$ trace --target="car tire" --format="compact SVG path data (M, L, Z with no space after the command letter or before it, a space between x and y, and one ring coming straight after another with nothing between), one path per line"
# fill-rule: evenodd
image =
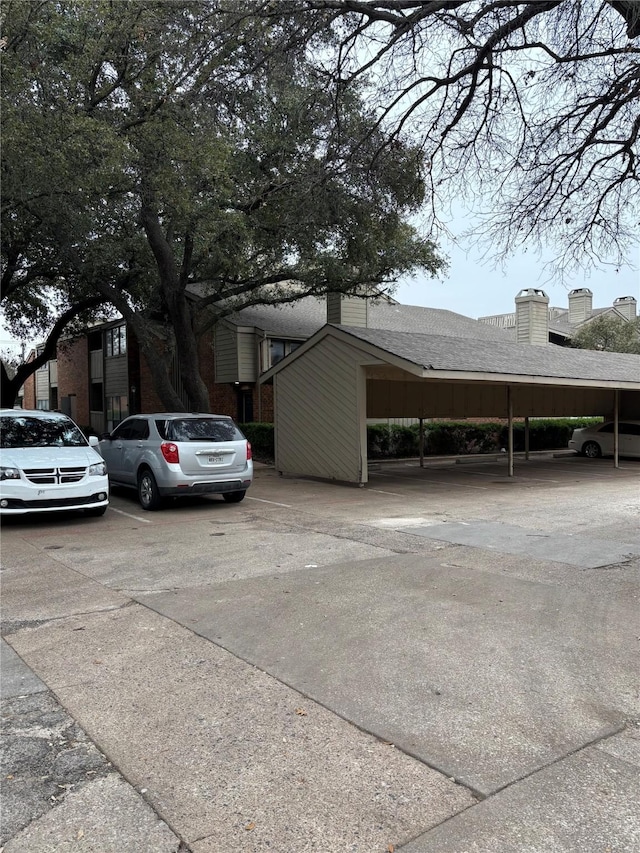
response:
M84 510L85 515L92 517L99 517L104 515L108 506L104 505L106 506L95 507Z
M241 502L244 498L246 494L246 490L224 493L223 492L223 497L226 502L233 503Z
M137 486L138 490L138 499L141 506L144 510L151 511L157 510L161 506L162 500L154 475L149 469L144 469L139 473Z
M581 454L589 458L598 458L602 456L602 451L598 443L594 441L588 441L583 445Z

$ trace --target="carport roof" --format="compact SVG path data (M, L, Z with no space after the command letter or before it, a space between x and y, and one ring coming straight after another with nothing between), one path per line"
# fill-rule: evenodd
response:
M536 346L500 340L485 341L467 338L356 327L326 325L296 351L263 374L262 381L267 380L301 356L322 337L332 335L356 346L363 345L378 361L393 363L420 377L494 381L499 380L535 384L566 379L569 386L574 383L640 390L640 355L598 352L561 347L554 345Z

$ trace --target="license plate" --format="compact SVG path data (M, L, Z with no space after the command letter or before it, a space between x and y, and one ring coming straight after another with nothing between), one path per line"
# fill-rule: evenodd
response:
M224 459L222 455L210 455L208 458L208 464L212 464L213 465L218 464L222 464L224 460Z

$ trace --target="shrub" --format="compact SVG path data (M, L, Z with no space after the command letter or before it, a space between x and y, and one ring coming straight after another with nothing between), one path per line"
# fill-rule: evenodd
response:
M256 460L265 463L272 463L275 457L274 442L274 425L270 423L253 422L251 423L239 424L239 427L251 444L253 456Z
M508 425L502 421L475 423L466 421L458 422L433 421L424 423L425 438L424 455L462 455L495 453L508 446ZM419 426L417 423L407 427L383 424L368 424L368 458L373 459L414 457L419 455ZM550 418L546 419L531 419L529 423L530 450L551 450L565 448L574 429L600 422L601 418ZM521 420L514 423L514 449L518 452L524 451L525 427Z
M369 424L367 428L367 448L368 458L374 459L387 458L398 458L415 456L419 453L418 442L418 433L412 426L408 426L380 424Z
M508 425L501 421L480 423L431 421L424 423L425 437L424 455L462 455L495 453L508 446ZM367 457L372 460L418 457L419 453L419 425L402 426L393 424L378 423L367 425ZM565 448L574 429L601 422L602 418L550 418L530 420L530 450L551 450ZM272 463L275 457L274 444L274 424L253 422L238 425L251 443L254 457L259 462ZM518 452L524 451L524 423L518 420L514 425L514 449Z

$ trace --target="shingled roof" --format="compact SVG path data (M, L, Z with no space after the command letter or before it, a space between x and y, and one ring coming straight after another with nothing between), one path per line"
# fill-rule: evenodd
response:
M509 335L505 330L485 324L460 314L447 310L407 305L382 300L370 302L368 306L368 328L420 333L485 341L509 341ZM313 297L307 297L292 303L251 307L243 309L229 318L236 325L256 327L273 337L307 339L326 323L326 300Z
M567 348L551 344L544 346L520 344L507 340L484 341L428 334L421 334L366 328L337 326L354 338L365 341L390 354L427 369L452 372L503 374L596 381L634 383L640 388L640 355L600 352Z

